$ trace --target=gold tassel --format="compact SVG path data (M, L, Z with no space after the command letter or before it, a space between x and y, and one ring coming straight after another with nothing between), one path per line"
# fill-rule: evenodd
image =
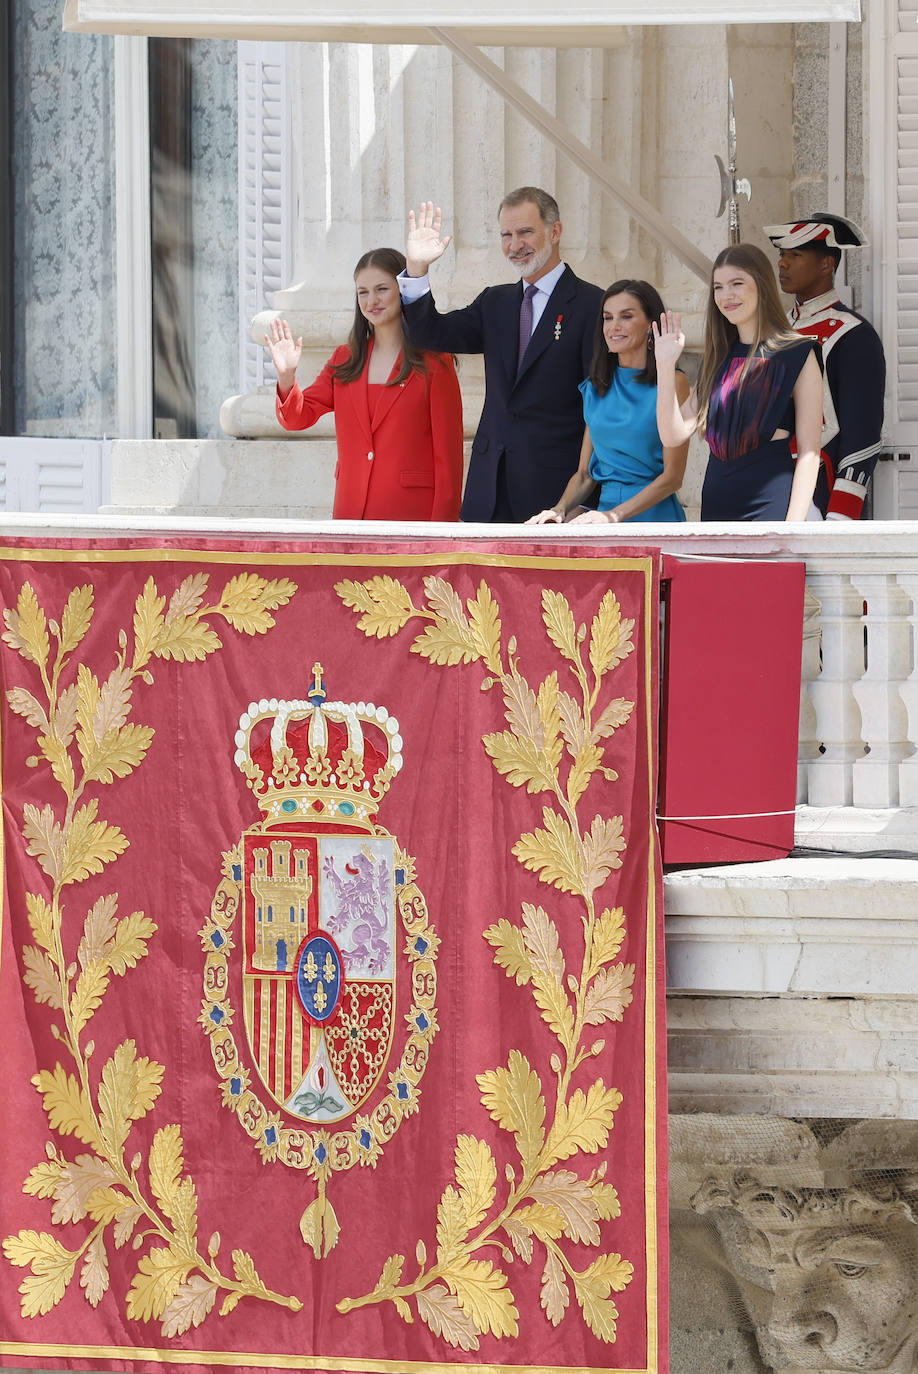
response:
M326 1185L323 1180L319 1185L319 1196L306 1209L300 1218L300 1231L305 1244L311 1247L316 1259L324 1258L336 1244L340 1233L340 1227L334 1209L326 1197Z

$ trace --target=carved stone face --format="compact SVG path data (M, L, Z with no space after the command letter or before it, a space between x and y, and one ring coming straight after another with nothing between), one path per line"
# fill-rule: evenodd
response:
M775 1295L767 1325L768 1333L787 1358L786 1370L819 1370L839 1374L851 1371L884 1371L888 1374L911 1374L918 1366L918 1226L901 1216L865 1225L819 1225L813 1220L751 1234L746 1259L770 1271Z

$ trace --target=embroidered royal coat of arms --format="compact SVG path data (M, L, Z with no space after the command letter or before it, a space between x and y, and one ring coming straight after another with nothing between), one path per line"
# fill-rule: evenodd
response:
M306 1171L318 1184L318 1195L305 1209L299 1226L318 1259L335 1245L340 1229L326 1190L333 1173L359 1164L373 1166L405 1116L417 1109L416 1089L426 1067L435 1021L437 937L427 922L426 904L414 880L414 862L375 820L380 803L404 764L398 722L383 705L328 699L319 664L306 699L253 701L240 717L234 759L253 792L263 816L224 858L224 873L202 936L205 952L203 1023L223 1085L223 1097L266 1160ZM411 980L411 1007L399 1034L395 1002L400 976ZM241 1010L244 1036L236 1028Z

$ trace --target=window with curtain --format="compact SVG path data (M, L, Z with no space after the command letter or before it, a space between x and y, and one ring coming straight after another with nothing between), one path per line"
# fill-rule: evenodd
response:
M2 268L12 285L3 338L4 429L15 435L80 438L100 437L114 432L116 369L114 330L114 213L113 38L61 32L59 0L12 0L8 33L10 85L7 136L10 155L9 200L6 211L7 261Z

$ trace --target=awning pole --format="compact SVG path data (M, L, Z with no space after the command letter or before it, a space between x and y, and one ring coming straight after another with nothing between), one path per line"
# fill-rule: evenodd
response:
M584 144L573 135L568 128L546 110L521 87L457 30L430 27L435 38L475 71L533 126L586 173L603 191L624 204L637 221L663 245L707 284L713 263L672 226L658 210L618 177Z

